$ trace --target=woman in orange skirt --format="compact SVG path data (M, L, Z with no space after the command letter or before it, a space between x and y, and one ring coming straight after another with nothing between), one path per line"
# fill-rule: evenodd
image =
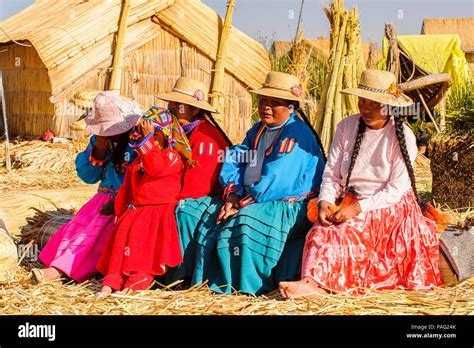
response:
M359 87L342 91L359 97L358 103L360 114L347 117L338 124L323 177L318 203L318 221L307 235L303 253L302 280L280 283L280 292L284 298L296 299L301 298L311 299L329 291L336 292L350 291L362 292L364 288L379 289L430 289L443 283L438 266L438 242L435 223L422 215L416 191L413 167L417 152L415 136L399 115L399 107L411 106L412 100L401 92L392 73L384 71L367 70L363 72ZM338 210L336 206L345 194L348 199L350 191L355 192L357 197Z

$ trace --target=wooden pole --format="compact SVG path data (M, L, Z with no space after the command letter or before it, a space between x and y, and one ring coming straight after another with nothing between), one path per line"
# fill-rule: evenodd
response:
M130 0L123 0L122 10L120 18L119 27L117 35L116 44L113 60L109 90L114 91L120 94L123 62L126 40L126 31L128 24L128 16L130 8Z
M422 95L419 91L418 88L416 91L425 109L434 125L435 128L438 134L440 134L441 133L439 128L435 120L426 103Z
M299 32L301 20L303 11L304 1L305 0L301 0L301 4L300 9L298 20L295 36L295 42L296 42Z
M3 81L3 74L1 70L0 71L0 93L1 97L2 111L4 127L5 141L4 143L5 149L6 167L8 172L12 171L11 170L11 163L10 150L9 137L7 120L6 105L4 92Z
M222 100L225 72L226 52L228 39L231 27L233 10L235 6L234 0L229 0L228 5L220 38L218 48L211 91L211 105L221 113L216 116L216 121L223 127L223 114L224 108Z
M439 104L440 111L440 115L439 126L441 132L444 132L446 128L446 120L445 122L446 114L446 95L447 94L443 93L443 96Z

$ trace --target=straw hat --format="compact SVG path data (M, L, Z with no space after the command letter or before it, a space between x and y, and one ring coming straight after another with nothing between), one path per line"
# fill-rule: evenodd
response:
M379 70L366 70L362 72L360 81L357 88L351 88L342 90L341 93L353 95L378 102L384 104L401 107L412 105L413 103L412 99L403 93L403 91L397 86L395 75L391 72Z
M157 98L167 101L171 101L185 104L189 105L214 113L219 113L208 102L208 95L207 91L208 89L205 84L197 80L192 79L184 77L180 77L176 82L171 92L167 93L159 94Z
M101 92L94 98L92 113L86 116L85 121L87 125L87 130L95 135L104 136L111 136L123 133L131 129L136 123L143 112L136 101L129 100L111 91L104 91L106 92Z
M257 90L253 90L250 92L260 95L278 98L293 101L301 101L301 96L303 95L303 91L299 83L299 79L295 76L290 74L279 72L274 71L270 71L267 75L263 87Z

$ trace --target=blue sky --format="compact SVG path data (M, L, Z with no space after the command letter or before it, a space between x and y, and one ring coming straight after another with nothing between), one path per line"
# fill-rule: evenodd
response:
M384 23L388 21L394 22L399 34L420 34L423 18L458 17L474 17L474 0L345 0L346 7L357 5L359 11L362 37L365 41L372 40L380 45L383 35ZM287 40L293 37L295 33L301 0L235 0L236 6L234 11L233 24L238 28L253 38L269 42L274 39L281 40ZM329 32L329 24L322 10L323 3L329 4L330 0L305 0L301 26L304 30L307 37L327 36ZM33 3L33 0L0 0L0 21L5 19ZM224 17L227 5L227 0L201 0L216 11Z

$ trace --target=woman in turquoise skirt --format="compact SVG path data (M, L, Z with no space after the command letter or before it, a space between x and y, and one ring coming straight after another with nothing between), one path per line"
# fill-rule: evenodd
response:
M220 128L214 123L210 113L218 113L208 102L207 93L208 87L202 82L186 77L180 77L171 91L157 96L158 98L169 102L168 108L178 119L190 142L194 164L185 168L182 181L182 186L179 197L179 202L176 208L175 213L180 234L180 241L183 253L184 262L167 273L166 278L159 280L169 284L179 279L192 277L195 251L193 240L195 239L194 232L205 210L222 195L222 188L217 180L222 166L222 161L219 162L219 156L225 153L225 148L231 144Z
M196 215L202 214L196 228L189 232L183 224L180 233L191 237L184 247L187 261L186 269L193 269L192 284L207 282L212 290L223 293L237 291L259 295L274 290L281 280L296 279L299 270L304 238L310 226L306 219L306 199L317 192L320 186L325 159L322 150L310 128L292 110L298 107L302 91L295 76L278 72L269 72L264 87L253 92L258 95L260 121L249 130L242 144L232 147L226 152L225 159L219 178L224 190L222 199L209 202L208 208L196 206Z

